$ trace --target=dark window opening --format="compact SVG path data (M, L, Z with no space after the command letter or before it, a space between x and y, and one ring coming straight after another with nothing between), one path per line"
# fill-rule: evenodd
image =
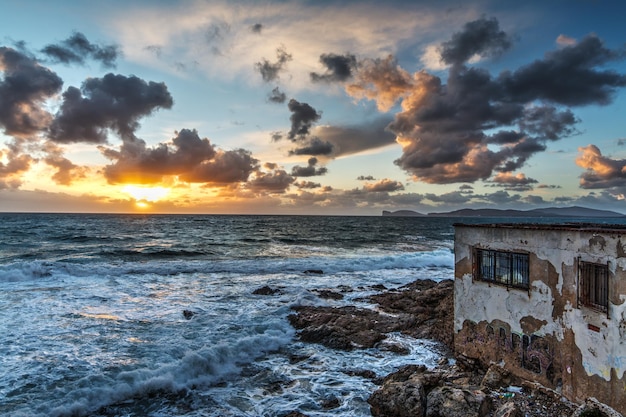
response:
M608 265L581 261L579 264L580 302L584 305L603 312L608 312L608 279L609 275L608 270Z
M481 249L476 249L476 262L475 277L476 279L506 286L527 289L529 288L529 255L524 253L509 252Z

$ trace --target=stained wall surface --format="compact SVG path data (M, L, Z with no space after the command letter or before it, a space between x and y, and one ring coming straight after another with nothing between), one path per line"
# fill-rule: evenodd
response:
M455 229L455 349L457 354L480 360L483 364L502 363L508 370L521 377L561 391L569 400L580 402L589 397L593 397L626 414L626 228L591 225L577 226L567 225L466 225L456 224ZM515 252L529 254L529 289L508 287L475 279L475 248ZM581 305L579 298L579 266L583 261L608 265L609 311L604 312Z

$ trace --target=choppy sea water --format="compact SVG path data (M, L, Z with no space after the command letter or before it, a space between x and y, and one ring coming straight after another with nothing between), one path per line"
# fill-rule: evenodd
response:
M266 216L190 216L29 214L0 214L0 416L281 416L296 410L311 416L370 416L367 398L377 387L369 380L355 375L354 371L371 370L381 377L408 363L434 366L440 357L435 342L390 335L411 350L409 356L373 349L342 352L299 342L287 319L293 305L353 305L373 307L358 300L377 291L371 288L379 283L393 289L418 279L453 279L453 218L433 218ZM341 290L344 300L321 299L315 289ZM266 285L281 291L273 295L253 295L254 290ZM189 320L182 314L186 309L195 313ZM323 274L305 274L305 270L323 270ZM329 410L323 406L331 401L339 406Z

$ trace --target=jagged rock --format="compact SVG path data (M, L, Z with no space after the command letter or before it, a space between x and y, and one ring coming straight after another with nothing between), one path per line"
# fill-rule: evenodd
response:
M515 403L511 401L504 404L499 407L494 413L494 417L524 417L524 414Z
M416 378L408 381L394 381L386 383L378 390L373 393L368 400L370 407L371 413L373 417L404 417L423 416L425 411L425 393L424 388L420 379Z
M257 295L273 295L277 293L281 293L279 289L274 289L266 285L266 286L261 287L253 291L252 294Z
M489 367L481 383L481 387L486 387L492 389L498 389L502 387L508 386L512 384L512 378L510 372L504 370L500 365L494 364Z
M575 410L571 417L623 417L623 415L607 405L600 402L596 398L591 397L591 398L586 399L584 404L583 404Z
M402 331L404 333L417 338L424 338L438 340L453 350L453 319L454 311L453 280L445 280L438 283L432 280L418 280L401 288L397 291L389 291L374 295L370 297L371 301L377 303L383 311L394 314L405 314L411 316L413 323L411 327Z
M325 399L322 403L322 407L324 410L328 410L338 408L340 405L340 401L337 397L333 396L330 397Z
M330 290L317 290L316 292L320 298L329 299L340 300L344 298L345 297L341 294Z
M196 314L193 311L189 310L183 310L183 315L185 319L189 320Z
M296 411L293 411L288 414L287 414L283 417L309 417L306 415Z
M392 332L401 332L417 338L427 338L439 340L451 346L453 333L452 326L453 314L452 297L453 293L451 281L436 282L431 280L421 280L397 291L374 295L371 300L378 303L383 311L394 314L383 314L367 309L358 309L352 306L339 308L306 306L293 308L297 313L289 316L290 323L299 331L300 339L306 342L320 343L328 347L345 350L357 348L370 348L386 338L386 334Z
M362 309L351 306L338 308L326 307L303 306L294 308L297 314L288 315L288 318L293 327L299 330L299 338L306 342L319 343L331 348L346 350L351 350L355 348L367 348L374 347L377 343L386 338L386 333L397 331L408 328L412 322L409 316L395 317L384 315L369 309Z
M489 398L481 391L468 391L470 390L454 387L443 386L435 388L428 393L426 401L427 406L425 416L430 417L482 417L487 415L489 411Z

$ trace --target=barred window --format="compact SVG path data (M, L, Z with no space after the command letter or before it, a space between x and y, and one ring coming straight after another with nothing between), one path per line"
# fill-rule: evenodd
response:
M529 289L529 254L481 249L475 249L475 279L489 282L510 287Z
M608 265L581 261L579 267L580 302L584 305L603 312L608 312L608 279L609 275L608 270Z

